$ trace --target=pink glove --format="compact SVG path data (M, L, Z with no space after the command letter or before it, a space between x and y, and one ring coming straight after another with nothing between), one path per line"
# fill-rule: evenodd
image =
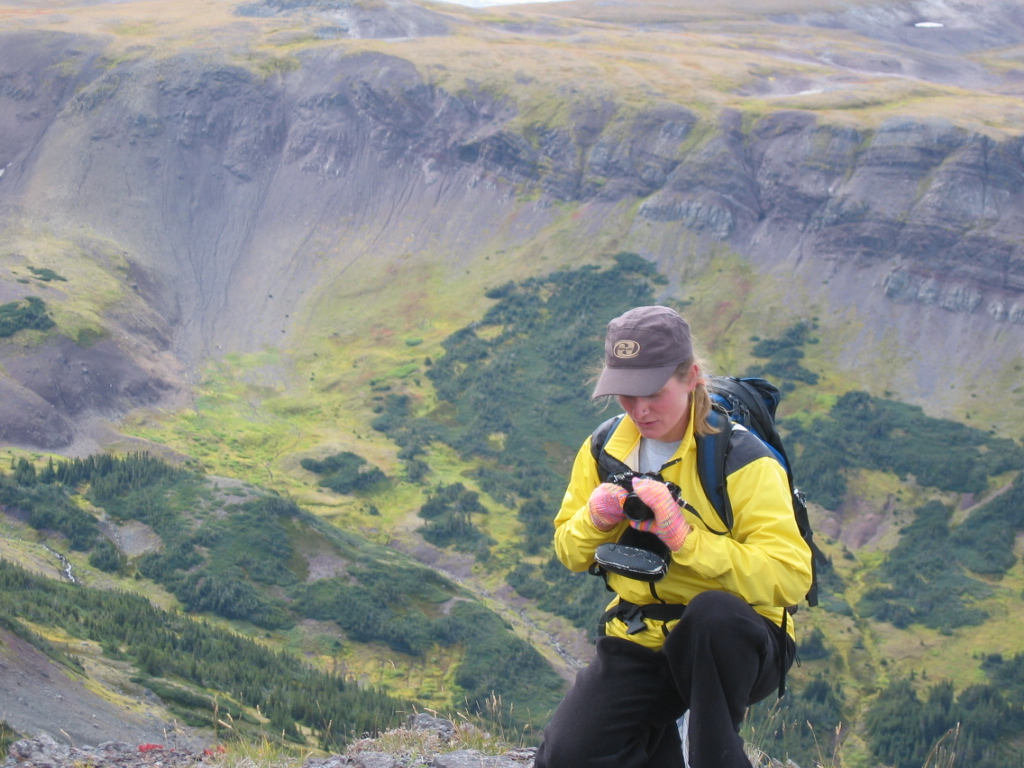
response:
M634 493L653 511L655 517L644 521L631 523L637 530L654 532L672 551L678 551L683 545L691 527L685 520L680 505L676 503L665 484L649 478L640 477L634 479L632 484Z
M625 519L623 504L628 492L619 486L609 483L603 483L594 489L589 498L588 505L592 522L600 531L609 531Z

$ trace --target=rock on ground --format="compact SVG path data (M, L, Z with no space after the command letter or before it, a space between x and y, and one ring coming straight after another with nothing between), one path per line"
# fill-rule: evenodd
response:
M168 747L156 744L133 745L121 742L106 742L96 747L75 747L60 743L45 733L34 737L20 740L11 745L7 759L0 768L79 768L84 765L93 768L188 768L201 765L216 766L223 753L219 748ZM358 749L347 754L307 758L301 768L533 768L535 750L531 748L513 749L500 756L486 755L475 749L430 752L425 754L392 754L372 749L373 741L363 741ZM430 731L436 735L438 747L451 746L456 733L455 726L449 721L421 714L410 717L406 727L412 731Z

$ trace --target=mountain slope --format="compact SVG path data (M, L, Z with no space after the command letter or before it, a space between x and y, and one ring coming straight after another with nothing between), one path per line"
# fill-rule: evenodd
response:
M949 387L952 368L929 355L943 338L965 353L961 371L988 369L1010 378L1022 331L1022 263L1015 237L1021 225L1020 139L1011 133L1014 72L996 29L1019 23L1011 6L993 5L970 29L960 14L945 29L889 34L938 9L871 4L843 12L745 17L723 10L720 34L684 4L654 25L643 13L635 21L589 21L587 4L544 7L543 11L435 12L429 36L382 44L350 25L337 41L322 38L333 5L268 5L265 16L225 4L189 29L201 41L186 49L181 21L163 21L153 5L128 10L120 26L104 26L98 7L68 8L82 24L115 31L113 37L69 35L45 13L31 31L7 33L4 82L8 135L0 199L11 216L30 223L28 241L7 241L7 253L60 271L67 258L97 260L120 284L120 301L143 302L118 324L137 346L112 350L135 360L111 385L115 401L86 404L89 411L124 410L187 388L187 373L167 360L168 351L189 368L227 352L301 346L329 330L367 334L358 307L385 286L421 309L404 327L447 311L396 281L396 270L443 282L513 277L523 262L577 263L607 243L652 257L673 279L668 293L687 299L686 284L724 244L782 282L773 298L797 315L827 314L838 330L856 320L834 363L854 379L878 344L890 344L903 370L888 372L881 386L946 413L965 413L971 392ZM857 51L886 36L897 63L888 73L829 61L820 46ZM909 78L902 72L935 47L985 73L970 93L938 66ZM109 303L82 300L74 287L49 283L41 297L71 302L60 333L72 334L88 312L111 324ZM72 425L82 421L75 408L16 370L5 382L24 398L41 397ZM424 13L414 5L369 3L366 12L383 20L368 33L385 35L385 20ZM739 45L750 61L730 63L717 81L701 71ZM758 85L802 77L799 94L756 94ZM768 29L807 58L764 44ZM154 380L149 392L132 385L139 369ZM498 50L512 62L500 70L485 60ZM206 36L223 33L235 46L214 47ZM49 439L67 445L69 424ZM57 376L73 387L72 372L57 368ZM29 290L8 283L11 298ZM725 329L711 324L712 341Z
M43 471L45 451L72 456L143 449L208 473L266 485L339 528L429 562L516 626L567 678L588 654L584 620L604 595L552 590L542 542L565 463L590 426L585 380L615 301L665 302L684 308L715 368L727 374L766 364L755 348L799 326L814 331L800 361L816 382L796 381L783 407L802 455L830 455L820 479L815 519L835 560L834 603L800 620L827 653L808 664L807 691L819 672L847 690L846 714L862 739L864 716L884 684L936 664L960 687L989 679L974 654L1017 654L1020 563L1004 535L997 572L957 561L970 587L955 603L983 602L985 624L953 627L907 618L906 596L885 594L906 576L884 565L921 527L940 544L985 521L969 551L981 551L995 519L1011 530L1018 468L989 469L980 485L949 488L909 471L823 451L808 428L835 429L854 390L872 410L895 398L1015 442L1024 424L1020 371L1024 312L1019 11L1014 3L726 3L571 3L481 11L406 2L195 2L179 3L1 3L0 112L0 316L13 319L0 343L0 439ZM515 317L494 320L512 296L557 316L553 296L602 281L614 298L579 306L541 337L563 345L546 357L527 331L504 370L539 375L516 390L474 388L475 352L501 355ZM367 491L312 469L350 452L395 481ZM355 668L362 679L408 690L415 665L387 664L379 649ZM508 417L491 422L465 406L490 397ZM443 547L448 530L477 531L467 552ZM516 457L542 452L549 463L526 476ZM328 590L306 597L314 609L339 598ZM37 536L62 548L70 541L45 527ZM1014 456L1012 441L976 449ZM546 589L569 606L542 605ZM283 600L276 582L260 598ZM439 692L421 679L425 702Z
M0 690L4 703L0 719L24 733L42 733L65 734L74 744L97 744L109 741L123 741L138 743L161 743L168 734L175 731L172 717L152 707L148 713L130 714L123 698L118 707L85 686L84 678L53 662L26 641L6 631L0 631L0 659L3 665L3 674L0 678Z
M120 459L103 456L80 461L49 463L38 473L23 459L12 475L0 477L5 536L0 564L0 591L5 592L3 626L84 675L96 677L107 698L123 707L157 694L185 725L217 727L217 717L231 716L239 733L263 728L297 743L329 745L389 724L396 712L411 705L399 696L413 696L419 705L481 715L490 696L499 701L490 716L521 728L551 711L563 684L538 653L468 590L388 549L329 527L280 496L243 483L205 477L143 455ZM27 575L9 562L21 562L51 577L38 538L66 551L62 584ZM40 699L25 696L2 717L18 731L39 726ZM14 674L30 657L4 669L11 685L21 684ZM500 701L518 702L518 712Z

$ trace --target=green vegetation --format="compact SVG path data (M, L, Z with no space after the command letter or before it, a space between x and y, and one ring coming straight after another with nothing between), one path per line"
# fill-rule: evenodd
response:
M600 409L590 401L586 383L588 369L598 361L604 329L608 320L632 306L653 301L648 275L652 274L651 264L638 258L623 258L611 269L588 267L501 286L488 294L498 299L481 321L455 332L442 343L446 355L433 362L426 375L433 383L439 400L446 405L419 417L409 414L410 403L400 397L389 398L374 425L411 453L431 440L440 440L480 464L477 477L482 488L499 502L511 506L533 498L559 498L564 487L566 465L595 422Z
M947 632L954 628L981 624L988 615L973 604L991 593L990 586L968 576L959 556L967 548L959 536L952 535L949 525L951 510L936 501L916 509L916 519L904 531L901 539L875 575L889 586L874 587L865 594L859 606L862 615L873 616L880 621L888 621L901 628L917 622Z
M8 724L0 719L0 754L7 754L10 745L22 737Z
M992 654L985 657L982 661L981 667L991 681L1010 702L1019 705L1024 705L1024 652L1005 660L1001 654Z
M208 613L268 630L287 630L306 618L334 623L351 642L384 644L394 652L421 659L437 647L450 648L460 659L453 678L473 683L468 689L453 689L451 707L467 706L483 715L490 695L516 704L516 713L505 712L503 718L520 728L540 726L557 701L564 684L540 655L490 611L482 607L468 613L461 605L474 605L467 594L434 571L409 562L387 550L378 550L325 524L287 499L249 486L249 499L227 501L213 492L203 475L141 453L122 457L106 455L48 463L39 472L24 458L15 463L11 476L0 474L0 502L10 509L28 512L28 523L75 538L94 568L111 573L134 573L165 586L190 613ZM182 675L159 648L129 653L97 628L95 637L111 655L127 654L150 677L178 676L213 692L170 690L175 707L193 707L193 694L206 700L220 691L237 691L203 677ZM108 540L99 537L96 519L75 502L80 495L117 522L138 521L150 526L163 542L163 547L128 562ZM305 548L329 554L344 565L344 575L309 582ZM462 510L480 507L476 495L462 488L440 489L440 498L458 501ZM512 658L523 662L482 683L479 669L498 668ZM294 714L276 730L295 731L291 721L310 724L312 716ZM56 616L40 615L39 623L61 625ZM252 706L260 702L239 699L239 703ZM343 456L339 463L361 464ZM208 712L189 716L208 720Z
M58 281L67 282L67 278L62 276L50 268L38 268L30 266L28 268L37 279L45 282Z
M874 699L865 717L866 740L875 763L901 768L919 768L930 765L935 747L948 733L956 731L955 759L948 761L949 768L1012 768L1020 765L1024 754L1018 745L1024 733L1024 674L1024 655L1005 662L998 654L989 657L982 663L993 683L970 686L956 694L950 681L939 682L921 693L912 679L896 678ZM779 702L770 697L751 708L743 727L743 737L777 760L791 760L801 765L844 765L842 740L846 735L848 716L844 711L845 697L838 683L818 674L798 691L791 691Z
M167 684L161 689L181 691L170 698L175 704L193 709L192 715L197 721L212 697L201 691L231 692L238 705L259 710L269 719L268 730L304 744L298 725L310 728L321 748L334 748L363 733L374 733L394 722L409 705L375 690L363 689L339 677L315 671L290 655L274 652L250 640L178 614L159 611L143 598L125 593L85 589L35 576L0 558L0 603L8 614L41 625L59 627L73 637L96 641L108 652L135 664L149 677L183 681L188 688ZM204 712L209 725L213 710Z
M116 546L108 540L104 539L96 544L89 557L89 564L99 570L109 573L115 573L119 572L124 568L125 560L120 554Z
M805 636L803 636L797 646L797 655L803 661L809 661L829 658L831 652L827 645L825 636L819 627L815 627Z
M990 499L971 514L967 520L956 528L957 544L956 557L963 566L978 574L1002 576L1018 561L1014 551L1014 537L1009 532L1018 533L1024 529L1024 476L1019 473L1013 485L997 496Z
M163 679L142 675L131 677L132 682L143 685L158 696L173 714L178 716L188 725L195 727L206 727L219 725L214 718L229 718L240 728L242 723L256 726L260 725L260 720L229 698L218 695L212 696L197 692L195 688L169 683ZM290 734L293 741L297 740L294 731ZM284 732L289 732L285 727Z
M365 459L352 452L345 451L327 457L322 460L306 458L301 460L300 464L305 469L316 474L325 475L319 484L336 492L345 494L372 489L374 486L387 482L387 477L379 468L368 465Z
M805 321L800 321L785 331L780 338L763 340L755 338L752 353L755 357L768 359L766 363L752 366L746 371L745 376L762 377L775 381L782 391L790 391L799 383L811 385L818 384L818 375L803 366L800 362L804 357L803 344L818 343L818 339L810 335L815 326Z
M600 419L600 407L591 402L585 378L598 360L607 321L634 306L653 302L651 284L659 282L655 266L635 254L623 252L613 257L613 266L603 269L591 266L492 288L487 295L496 301L481 320L452 334L442 344L446 354L426 371L435 388L440 405L432 412L416 416L409 395L380 396L380 414L372 425L399 444L409 480L426 474L421 458L427 445L434 440L445 443L479 466L474 475L481 488L501 504L517 509L527 553L549 555L554 513L550 500L561 498L571 461L582 441ZM572 574L553 558L545 567L523 563L508 575L510 585L539 601L540 606L590 629L607 598L601 581L583 574ZM422 533L436 543L467 548L481 558L491 542L476 533L468 511L458 509L450 488L437 490L420 513L429 523Z
M789 690L781 700L771 696L751 708L743 727L743 735L745 740L756 744L759 749L780 761L792 760L799 765L821 765L823 755L831 755L838 746L837 727L846 720L843 711L843 693L838 684L820 675L810 680L800 691Z
M13 614L9 615L5 612L0 612L0 628L4 629L25 641L55 662L81 673L85 673L78 658L65 653L48 640L34 632L18 620ZM5 562L0 557L0 563Z
M517 727L541 725L560 698L563 687L559 679L533 647L513 634L505 623L491 611L463 599L458 601L446 612L437 612L434 618L419 610L402 611L416 604L447 605L452 585L435 574L425 579L421 568L375 567L354 568L350 574L361 582L353 585L350 578L320 580L299 592L303 610L309 617L336 621L353 640L367 642L383 640L395 651L420 656L435 645L464 647L464 656L455 676L456 683L464 689L466 701L474 713L486 713L490 698L496 695L505 701L536 710L524 712L505 711L502 717Z
M456 674L456 682L464 689L473 712L483 715L494 703L494 692L501 691L500 700L506 703L501 715L503 721L516 727L523 722L536 726L545 724L564 692L561 680L553 674L545 661L531 645L509 632L507 624L490 611L476 604L461 601L453 607L448 628L452 639L465 646L466 655ZM533 709L538 703L547 708ZM514 711L526 706L527 712Z
M871 396L865 392L852 391L841 396L827 416L819 417L805 425L797 419L786 419L782 426L789 432L786 443L795 446L790 452L801 485L815 502L831 509L839 507L847 490L845 472L861 468L891 472L904 479L914 478L921 485L947 491L978 494L986 490L990 477L1024 468L1024 449L1012 441L993 437L988 433L950 420L929 418L919 407Z
M0 473L0 506L17 509L27 514L27 521L33 528L54 530L65 536L71 549L85 551L91 548L100 534L96 519L73 503L63 489L54 485L52 481L51 467L38 476L34 466L23 457L15 463L13 475L9 476Z
M1024 733L1024 709L1019 702L1011 702L992 685L976 685L968 687L955 696L952 684L947 681L932 685L923 701L909 680L899 679L893 681L878 697L865 718L870 750L881 763L899 768L919 768L924 765L933 746L950 730L959 728L954 766L961 768L1009 768L1020 765L1024 755L1019 746L1009 747L1005 741L1008 736L1018 740Z
M447 637L440 625L446 622L432 617L415 606L424 605L438 606L450 599L452 585L440 577L418 568L373 564L366 567L353 568L350 578L334 578L320 580L295 591L300 610L308 617L337 622L352 640L359 642L384 642L393 650L415 656L423 656L434 644L443 642Z
M0 305L0 337L8 337L24 329L31 329L44 331L53 327L55 323L47 313L45 303L37 297L30 296L21 301L10 302Z
M479 502L479 494L468 490L459 482L449 485L439 485L430 495L417 514L428 523L419 530L424 539L440 547L450 546L459 551L475 553L479 559L486 559L489 552L488 547L496 542L481 532L472 522L472 514L487 514L488 510Z

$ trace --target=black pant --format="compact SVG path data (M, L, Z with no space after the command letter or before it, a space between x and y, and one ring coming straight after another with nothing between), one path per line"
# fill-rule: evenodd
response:
M660 651L653 651L627 639L600 637L595 660L577 675L575 683L553 715L536 756L535 768L680 768L684 765L676 720L689 708L689 761L691 768L750 768L738 731L747 707L771 694L780 685L780 674L793 662L794 643L787 636L780 651L781 629L759 615L745 602L725 592L704 592L693 599Z

